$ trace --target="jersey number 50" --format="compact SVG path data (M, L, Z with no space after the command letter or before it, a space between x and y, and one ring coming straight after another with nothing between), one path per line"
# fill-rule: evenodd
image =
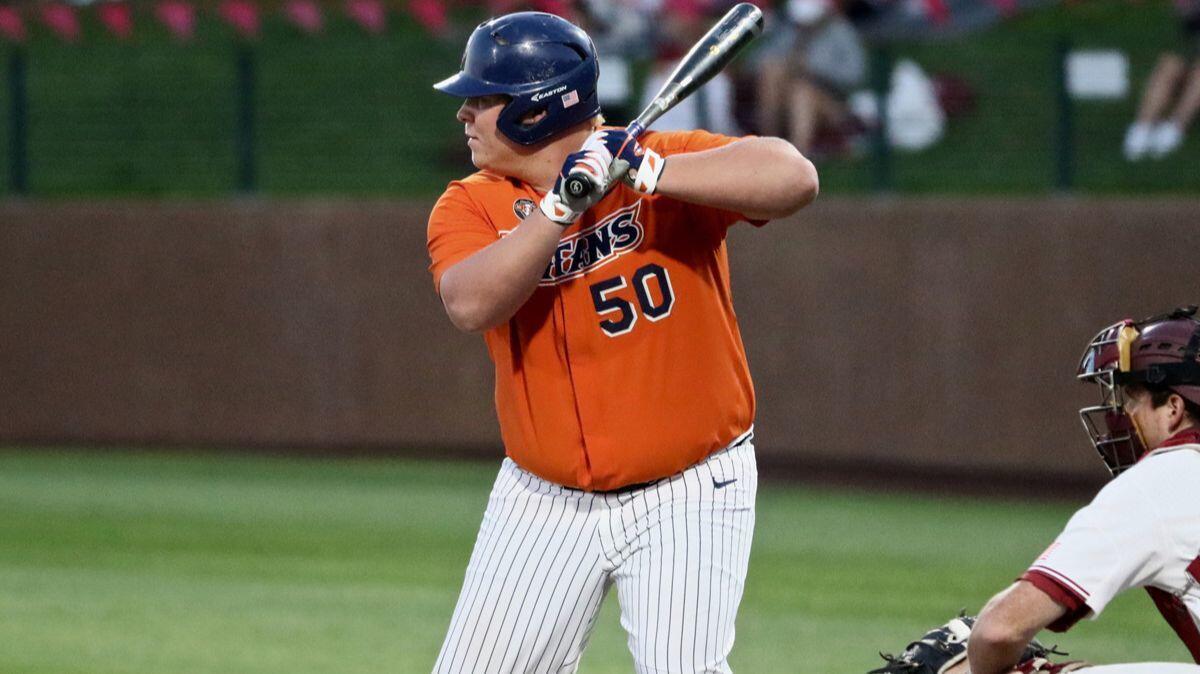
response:
M674 302L674 296L667 270L661 266L653 263L641 267L633 274L632 283L641 313L652 323L667 317L670 313ZM628 300L609 295L628 286L624 276L618 276L590 285L590 292L597 312L602 316L615 312L618 316L598 322L601 330L611 338L628 333L634 328L638 318L638 312ZM656 283L660 299L656 301L652 295L650 284L652 278Z

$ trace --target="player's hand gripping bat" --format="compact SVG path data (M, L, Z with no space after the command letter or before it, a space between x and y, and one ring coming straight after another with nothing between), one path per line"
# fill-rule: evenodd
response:
M760 34L763 28L763 16L761 10L749 3L740 3L734 7L690 49L646 108L625 128L628 134L635 139L659 117L708 81L725 67L743 47ZM572 173L563 183L561 196L569 207L584 202L597 187L586 174Z

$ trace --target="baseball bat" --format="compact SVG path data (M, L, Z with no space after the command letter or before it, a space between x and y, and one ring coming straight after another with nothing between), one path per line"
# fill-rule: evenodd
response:
M686 54L648 105L626 128L627 133L636 138L659 117L708 81L725 67L743 47L760 34L763 28L763 14L754 4L743 2L730 9ZM563 191L568 204L581 202L596 188L589 177L581 174L572 174L565 180Z

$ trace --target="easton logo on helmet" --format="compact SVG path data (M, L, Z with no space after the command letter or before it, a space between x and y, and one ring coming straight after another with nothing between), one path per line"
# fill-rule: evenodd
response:
M532 95L531 100L537 102L556 94L563 92L567 89L567 85L562 85L564 86L557 87L548 91L537 93Z
M640 200L631 205L620 209L594 225L560 241L551 261L538 285L548 286L581 276L608 263L637 248L644 238L644 227L638 219L641 204Z

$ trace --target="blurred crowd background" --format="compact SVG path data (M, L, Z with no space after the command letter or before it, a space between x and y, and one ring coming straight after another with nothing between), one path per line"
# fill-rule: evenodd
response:
M593 35L601 56L601 97L608 120L621 124L634 116L691 43L731 4L729 0L196 0L0 2L0 125L3 129L0 189L10 196L293 194L435 196L448 180L471 169L454 114L456 103L429 86L456 69L469 30L488 16L526 8L554 12L575 20ZM1200 106L1200 0L760 0L767 17L765 34L725 72L658 122L657 128L701 127L728 134L766 134L786 136L821 165L823 192L978 193L1194 193L1200 186L1193 121Z

